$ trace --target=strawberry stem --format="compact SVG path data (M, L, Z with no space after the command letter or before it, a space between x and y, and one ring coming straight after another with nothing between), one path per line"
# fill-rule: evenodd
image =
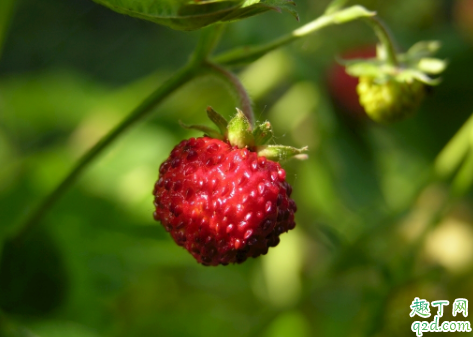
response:
M207 60L208 56L212 53L219 41L223 32L224 24L215 24L210 26L203 28L201 33L195 50L191 58L191 63L197 64L200 66L202 62Z
M213 62L224 65L231 66L241 65L251 63L270 52L274 50L311 34L325 27L336 24L341 24L362 18L374 16L376 13L366 10L363 6L357 5L335 11L336 12L327 13L302 26L290 33L282 36L266 44L254 46L242 46L223 53L211 59Z
M366 21L373 29L385 50L387 55L387 61L391 66L395 67L399 66L394 39L392 35L389 31L385 24L377 17L373 16L374 17L369 17L365 18Z
M245 88L236 75L231 72L223 67L217 64L210 62L205 62L206 68L209 72L209 73L214 75L218 78L224 81L229 87L232 93L236 95L239 101L238 103L242 111L248 119L252 127L255 121L254 114L252 107L252 103L250 98Z

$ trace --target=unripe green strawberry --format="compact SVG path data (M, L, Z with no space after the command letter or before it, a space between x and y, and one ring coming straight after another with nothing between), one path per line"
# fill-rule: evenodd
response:
M375 121L383 123L388 123L398 121L410 116L417 110L425 95L425 88L423 83L414 79L402 82L393 78L382 82L370 76L361 76L357 88L361 105L365 108L366 113Z
M359 79L357 90L360 102L369 117L375 121L382 123L388 123L398 121L410 116L416 111L425 96L426 87L440 84L440 78L431 78L430 75L437 75L444 71L447 62L431 57L440 47L439 43L434 41L417 42L404 54L394 54L392 49L382 43L377 49L377 54L375 58L342 61L346 68L347 73Z

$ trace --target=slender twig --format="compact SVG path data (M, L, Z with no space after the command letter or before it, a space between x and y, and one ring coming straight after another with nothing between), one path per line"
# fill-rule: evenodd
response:
M397 67L399 64L397 57L397 53L395 44L394 39L392 35L389 31L385 24L377 17L369 17L365 18L366 22L372 27L385 50L387 54L387 62L392 66Z
M191 59L191 63L199 64L203 61L207 60L208 56L212 53L215 48L220 40L225 25L220 23L203 28L199 38L198 42Z
M218 78L222 80L229 85L231 92L236 94L238 98L240 107L243 112L246 116L252 125L254 125L255 119L251 100L245 88L236 75L229 71L223 67L214 63L209 62L205 63L207 70Z
M353 6L329 14L325 14L292 32L263 45L255 46L247 46L236 48L218 55L212 59L214 63L231 66L245 64L252 62L270 52L278 48L288 44L315 32L323 28L331 25L344 23L365 17L369 17L375 15L375 12L370 12L360 6Z

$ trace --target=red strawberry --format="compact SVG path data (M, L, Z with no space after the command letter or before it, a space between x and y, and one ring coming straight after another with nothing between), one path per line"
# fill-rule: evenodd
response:
M268 248L278 245L280 234L294 228L294 214L297 208L295 203L290 197L293 188L285 181L286 173L278 163L261 156L247 148L240 148L233 146L226 140L205 137L184 140L173 149L168 159L161 164L158 180L153 191L155 208L154 218L159 221L172 236L177 244L187 249L200 264L213 265L244 262L247 258L267 254ZM264 147L265 153L270 154L268 147ZM265 128L270 124L265 122Z

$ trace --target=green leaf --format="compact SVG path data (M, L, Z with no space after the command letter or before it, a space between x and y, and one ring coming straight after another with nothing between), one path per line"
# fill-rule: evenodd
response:
M293 16L299 21L299 17L297 11L292 7L296 5L293 1L289 0L275 0L257 1L253 0L249 1L239 9L234 11L229 15L225 17L223 21L227 21L238 20L249 17L259 14L263 13L269 10L274 10L279 12L283 11L287 12Z
M170 27L177 30L194 30L208 25L217 22L234 10L241 6L243 0L204 1L206 2L190 2L186 0L161 0L157 1L151 0L94 0L94 1L111 9L119 13L147 20Z
M197 0L93 0L117 12L164 25L177 30L183 30L187 31L194 30L219 22L237 20L262 13L271 10L284 10L291 13L297 17L297 13L292 9L293 2L288 0Z

